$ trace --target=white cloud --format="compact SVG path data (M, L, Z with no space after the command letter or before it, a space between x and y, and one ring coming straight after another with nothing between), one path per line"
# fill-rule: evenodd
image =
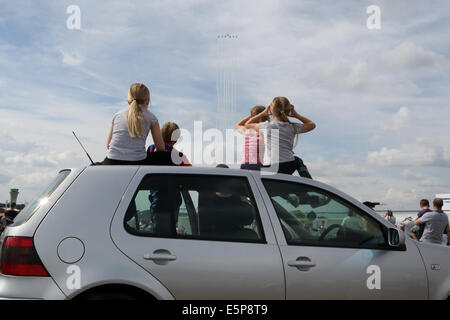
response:
M410 190L404 191L406 190L403 187L399 188L388 188L384 195L384 196L381 197L383 203L389 204L392 209L392 204L401 201L407 203L405 202L413 203L422 196L423 198L423 194L414 190ZM414 209L412 208L406 208L409 209Z
M401 174L402 178L409 180L422 180L426 178L426 176L422 174L418 173L415 173L409 169L403 169L402 173Z
M367 63L363 61L359 61L353 64L344 64L343 62L336 59L333 59L325 65L322 72L321 79L323 82L328 83L332 86L339 89L360 89L365 87L370 84L370 73L368 69Z
M62 55L62 60L63 64L70 66L78 66L82 64L84 59L79 54L75 53L71 53L60 50L60 51Z
M45 154L37 153L17 154L4 157L4 163L7 165L25 166L24 165L36 167L51 167L53 168L64 163L64 161L70 158L75 156L74 152L66 151L58 153L53 151Z
M431 50L426 49L411 42L402 42L394 48L382 54L382 59L388 67L399 70L412 71L419 70L425 73L428 73L440 71L445 60L444 56L436 53Z
M368 152L367 159L368 164L379 166L396 166L400 167L405 166L425 166L446 167L450 167L450 159L448 156L448 152L443 146L439 145L432 141L430 142L419 140L414 141L416 142L402 145L400 148L392 148L382 147L381 150Z
M384 120L381 124L381 128L384 130L389 131L401 131L406 129L410 127L411 117L409 109L406 107L401 107L398 112L385 121Z

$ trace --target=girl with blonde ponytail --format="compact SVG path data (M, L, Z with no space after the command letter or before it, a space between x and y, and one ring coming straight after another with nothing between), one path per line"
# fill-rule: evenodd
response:
M146 164L147 154L145 146L147 137L150 131L151 131L157 150L164 150L164 144L157 118L147 109L150 102L150 94L149 90L144 84L138 83L133 83L128 92L128 100L129 108L121 111L114 115L107 140L107 155L102 165L121 165Z
M294 108L286 97L276 97L268 107L262 112L248 120L244 126L248 129L252 129L258 132L261 130L267 131L266 148L271 160L271 165L278 164L278 173L292 174L297 170L302 177L312 178L304 165L302 160L294 155L293 149L298 140L298 134L305 133L313 130L316 126L314 122L298 114ZM274 121L270 121L260 122L263 118L268 116L272 114ZM293 117L301 121L301 123L294 123L289 120L289 117ZM274 141L276 136L274 130L278 131L278 140Z

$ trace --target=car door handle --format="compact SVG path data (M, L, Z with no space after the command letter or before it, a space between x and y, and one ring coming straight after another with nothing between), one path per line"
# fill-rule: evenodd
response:
M295 260L288 261L288 266L292 267L301 268L311 268L316 266L316 264L306 257L300 257Z
M175 255L167 254L161 254L155 253L157 254L146 254L142 257L146 260L159 261L172 261L176 260L177 257Z

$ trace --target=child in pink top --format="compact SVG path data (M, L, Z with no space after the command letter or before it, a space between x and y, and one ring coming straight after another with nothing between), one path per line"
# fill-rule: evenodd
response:
M243 162L241 165L241 169L256 170L260 170L263 164L264 150L264 145L263 136L258 132L254 130L245 128L245 123L251 118L257 115L265 110L265 107L259 105L252 108L249 116L241 120L235 127L238 131L244 135L244 139L243 152L244 150ZM262 118L261 122L270 120L268 116Z

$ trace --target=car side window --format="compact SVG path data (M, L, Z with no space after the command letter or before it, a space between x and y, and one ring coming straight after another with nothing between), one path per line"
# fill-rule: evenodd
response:
M387 248L387 241L381 224L360 209L338 196L321 189L299 183L280 181L269 179L263 179L263 183L269 195L280 222L288 244L293 245L304 245L359 248Z
M129 233L141 236L148 236L210 240L253 242L265 242L259 215L256 204L247 179L243 177L204 175L192 175L148 174L141 182L126 212L124 226Z

